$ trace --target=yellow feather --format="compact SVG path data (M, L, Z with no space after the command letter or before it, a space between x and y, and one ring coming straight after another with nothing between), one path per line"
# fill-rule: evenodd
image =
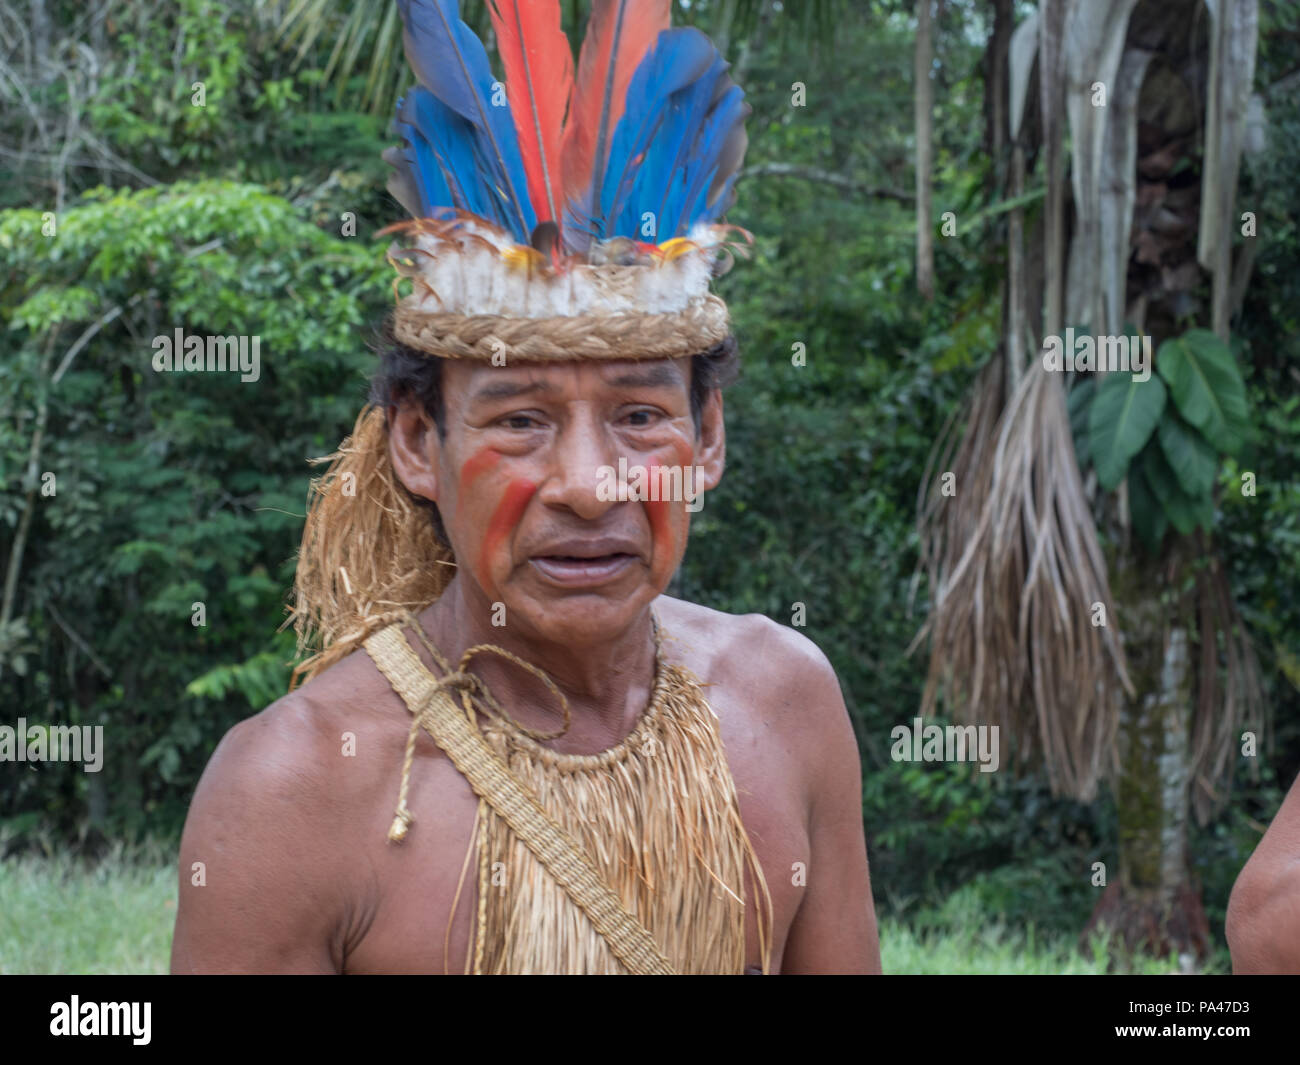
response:
M664 261L670 261L699 247L696 243L686 238L676 237L658 245L659 252Z
M501 251L501 256L510 267L531 270L539 268L546 263L546 255L531 247L523 245L514 245Z

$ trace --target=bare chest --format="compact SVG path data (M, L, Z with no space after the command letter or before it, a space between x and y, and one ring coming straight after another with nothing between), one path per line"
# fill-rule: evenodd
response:
M389 788L376 788L374 808L358 817L356 906L342 935L344 971L393 973L464 972L470 957L479 886L476 848L470 847L480 803L465 780L424 735L417 749L408 804L416 819L402 845L386 842L400 771L400 746L387 756ZM767 716L718 682L707 688L709 701L718 716L720 732L743 823L758 860L772 905L771 971L778 971L787 936L800 902L809 846L804 786L779 741L764 724ZM749 882L746 888L746 965L761 969L758 916L762 887Z

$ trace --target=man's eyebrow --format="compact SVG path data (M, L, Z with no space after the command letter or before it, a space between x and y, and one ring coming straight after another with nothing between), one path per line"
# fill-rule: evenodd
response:
M525 395L557 391L555 386L546 380L536 379L528 382L496 381L474 390L471 396L472 402L483 402L514 398Z
M675 367L668 363L661 362L641 368L627 371L609 380L609 384L615 387L633 388L638 387L670 387L682 384L682 377Z

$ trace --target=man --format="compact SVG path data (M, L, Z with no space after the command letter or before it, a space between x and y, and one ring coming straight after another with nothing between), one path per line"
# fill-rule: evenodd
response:
M717 223L744 150L741 94L702 34L667 28L667 4L648 0L624 23L621 3L596 3L578 71L537 69L550 48L521 65L511 43L510 3L493 9L510 101L528 101L529 115L499 116L484 104L495 85L466 28L450 33L447 2L403 5L407 51L422 85L398 107L404 141L391 188L413 213L412 246L389 255L415 288L400 303L367 410L319 487L305 532L297 579L299 633L321 648L302 668L310 681L226 735L198 787L184 833L173 971L329 972L879 972L879 954L861 817L860 764L835 673L809 640L760 616L733 617L663 595L686 550L690 518L726 464L721 388L737 359L724 304L707 290L728 230ZM651 202L660 243L641 242L636 227ZM566 126L538 98L548 85L561 93ZM666 143L676 165L656 164Z
M1227 913L1226 932L1235 974L1300 974L1300 783L1300 779L1292 786L1277 815L1234 884Z

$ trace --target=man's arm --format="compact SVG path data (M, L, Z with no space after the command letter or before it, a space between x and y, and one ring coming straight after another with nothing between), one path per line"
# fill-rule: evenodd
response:
M881 973L878 934L870 883L862 814L861 766L856 740L835 672L818 647L798 636L797 662L793 666L800 731L810 785L810 825L811 849L805 894L790 930L782 962L782 973Z
M220 743L203 775L190 808L180 847L178 907L171 961L172 973L335 973L341 958L337 942L342 893L329 858L329 789L322 786L314 725L306 709L290 696L232 729Z
M1230 899L1226 922L1226 933L1235 974L1300 973L1300 781L1299 777L1291 788L1277 815L1236 881Z

